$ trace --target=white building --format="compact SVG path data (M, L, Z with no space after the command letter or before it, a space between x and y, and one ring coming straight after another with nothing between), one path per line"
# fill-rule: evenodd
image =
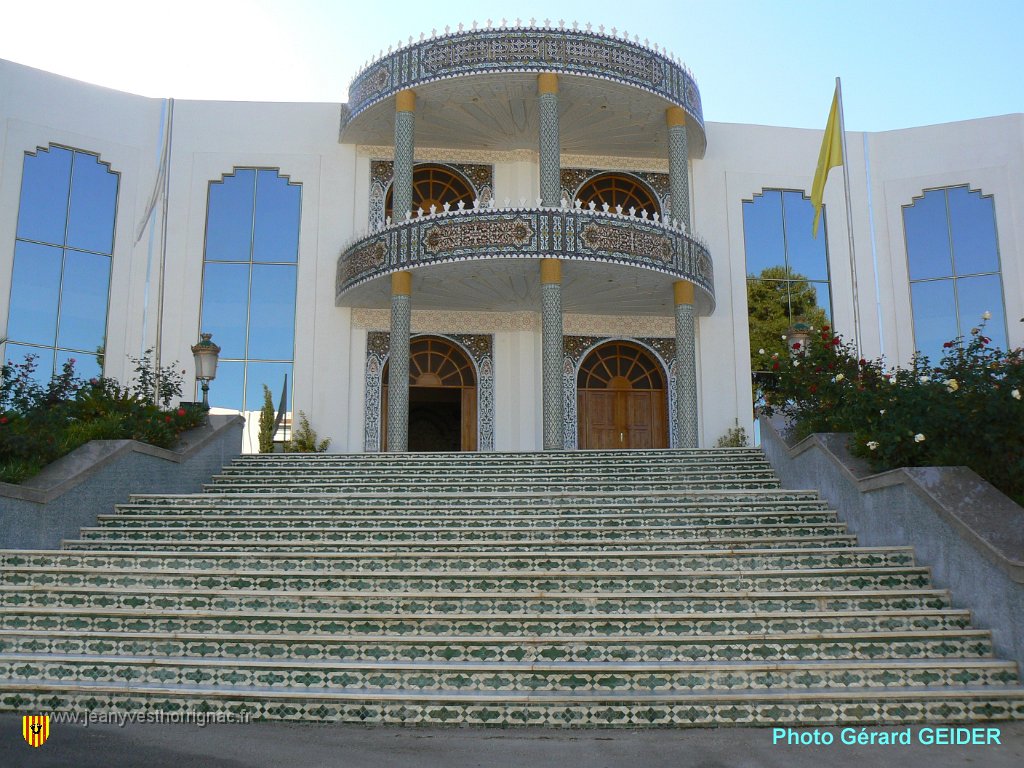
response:
M43 372L74 356L82 373L96 372L95 351L102 347L105 374L125 380L142 350L158 346L163 362L178 360L192 377L191 345L207 330L223 348L212 404L256 411L266 383L278 397L287 373L294 411L302 410L333 451L379 450L384 439L400 445L403 430L390 425L407 395L409 448L529 450L554 447L711 445L732 426L752 427L746 277L778 264L816 283L818 301L841 333L859 336L864 354L906 364L916 347L931 352L991 311L988 334L1002 346L1024 345L1024 117L1020 114L888 132L847 134L856 270L851 265L843 186L836 170L827 188L825 237L810 239L809 192L821 131L703 122L697 88L684 70L647 48L596 34L551 30L461 32L397 51L358 75L347 105L164 101L104 89L8 62L0 62L0 279L0 332L5 360L36 353ZM402 341L404 307L412 304L409 394L388 386L389 332ZM387 223L392 193L416 211L409 222ZM514 51L497 44L513 39L529 42Z

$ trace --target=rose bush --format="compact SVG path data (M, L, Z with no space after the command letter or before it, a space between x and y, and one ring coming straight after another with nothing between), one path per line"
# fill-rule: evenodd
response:
M161 447L172 447L181 432L204 423L205 411L193 408L167 408L171 398L180 395L181 376L172 366L161 371L160 398L165 407L154 405L153 379L139 376L139 367L132 385L123 386L111 378L94 378L84 381L75 374L75 360L71 358L45 386L35 376L35 357L30 355L20 364L9 362L0 368L0 481L20 482L36 473L46 465L92 439L134 439ZM136 361L137 366L148 366L148 358Z
M764 402L761 411L767 415L784 414L794 435L799 438L815 432L852 432L851 453L866 458L877 471L904 466L967 466L1020 503L1024 503L1024 378L1024 348L1007 351L993 348L982 321L968 336L945 342L941 360L935 363L919 354L908 368L889 368L882 359L859 359L854 348L825 325L806 347L778 349L760 361L769 373L758 378Z

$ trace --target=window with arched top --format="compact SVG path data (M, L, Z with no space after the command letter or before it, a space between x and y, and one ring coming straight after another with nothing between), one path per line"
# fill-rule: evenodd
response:
M7 331L4 359L20 362L28 355L36 356L36 378L45 383L67 360L74 359L77 374L88 377L100 374L106 332L119 177L97 154L52 144L24 155Z
M935 361L941 357L943 342L969 334L971 329L980 325L985 312L991 313L984 330L994 345L1005 348L1007 339L997 231L993 197L962 185L926 190L902 209L909 273L915 349Z
M258 410L263 403L262 385L267 385L278 398L286 374L290 382L293 365L301 186L272 168L235 168L233 172L209 184L200 331L211 332L221 351L216 381L210 392L211 405L242 410Z
M438 164L416 164L413 171L411 213L415 216L421 207L425 213L429 213L432 204L438 212L442 211L445 203L449 203L452 208L456 208L461 200L470 208L476 195L472 186L466 178L449 166ZM393 218L393 184L388 189L385 201L385 216Z
M647 210L649 217L661 212L660 205L654 192L642 181L636 177L625 173L610 172L600 174L586 181L575 194L585 208L592 200L598 210L606 203L613 212L620 205L624 213L635 207L638 216L642 210Z

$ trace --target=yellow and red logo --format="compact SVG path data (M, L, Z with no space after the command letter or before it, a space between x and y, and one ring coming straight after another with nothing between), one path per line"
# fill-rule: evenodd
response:
M37 715L29 716L23 716L23 738L33 747L38 747L43 745L48 738L50 730L49 720L49 716L45 715Z

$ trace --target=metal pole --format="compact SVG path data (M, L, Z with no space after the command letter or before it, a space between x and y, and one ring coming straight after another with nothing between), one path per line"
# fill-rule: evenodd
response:
M847 148L842 95L840 78L836 77L836 88L843 159L843 170L845 186L846 215L849 240L849 251L851 270L854 323L854 340L858 358L861 354L861 328L858 289L858 283L852 215L849 170L850 161Z

